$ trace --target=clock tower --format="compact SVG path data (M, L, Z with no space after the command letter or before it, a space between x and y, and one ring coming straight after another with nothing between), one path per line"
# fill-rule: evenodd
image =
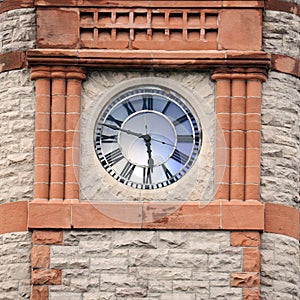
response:
M299 107L299 4L290 0L286 2L275 0L164 1L36 0L0 0L0 69L1 131L0 254L0 299L82 299L152 299L167 300L230 299L234 300L281 299L296 299L300 296L299 283L299 182L300 178Z

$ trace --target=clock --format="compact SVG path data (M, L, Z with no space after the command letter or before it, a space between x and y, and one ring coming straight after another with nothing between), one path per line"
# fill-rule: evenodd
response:
M175 183L179 180L191 169L197 158L202 145L202 131L196 117L188 106L187 100L173 90L154 85L145 85L129 88L119 93L104 107L97 120L94 132L94 146L97 157L101 165L110 176L120 183L135 189L148 190L163 188Z

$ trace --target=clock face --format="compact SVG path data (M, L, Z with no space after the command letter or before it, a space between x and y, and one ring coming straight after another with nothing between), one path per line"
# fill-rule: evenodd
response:
M96 154L103 168L116 180L130 187L140 189L158 189L174 183L184 176L192 166L198 155L201 145L201 129L192 113L178 94L173 91L163 89L159 87L148 85L127 90L115 97L104 109L97 121L94 137L94 143Z

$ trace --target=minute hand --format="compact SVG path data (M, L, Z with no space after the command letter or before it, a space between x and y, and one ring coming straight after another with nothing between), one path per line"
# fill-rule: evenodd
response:
M105 126L114 130L116 130L132 135L136 136L140 138L144 136L142 133L133 132L133 131L120 128L120 127L114 125L102 123L99 123L99 125ZM159 143L173 147L175 146L171 144L163 141L158 140L154 138L151 138L151 140Z
M107 124L103 123L99 123L100 125L105 126L114 130L116 130L132 135L139 137L142 137L143 135L142 133L132 132L134 131L123 129L114 125Z

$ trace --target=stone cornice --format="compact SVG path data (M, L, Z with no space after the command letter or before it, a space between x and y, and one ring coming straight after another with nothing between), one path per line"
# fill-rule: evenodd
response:
M0 14L11 10L25 8L33 8L34 6L34 0L2 0L4 1L0 2Z
M270 64L270 55L262 51L198 51L179 51L131 50L116 51L112 50L79 50L57 49L38 49L28 51L28 61L30 66L43 65L73 65L87 67L114 68L123 68L130 67L148 69L176 68L193 69L204 69L222 67L247 67L268 68Z

